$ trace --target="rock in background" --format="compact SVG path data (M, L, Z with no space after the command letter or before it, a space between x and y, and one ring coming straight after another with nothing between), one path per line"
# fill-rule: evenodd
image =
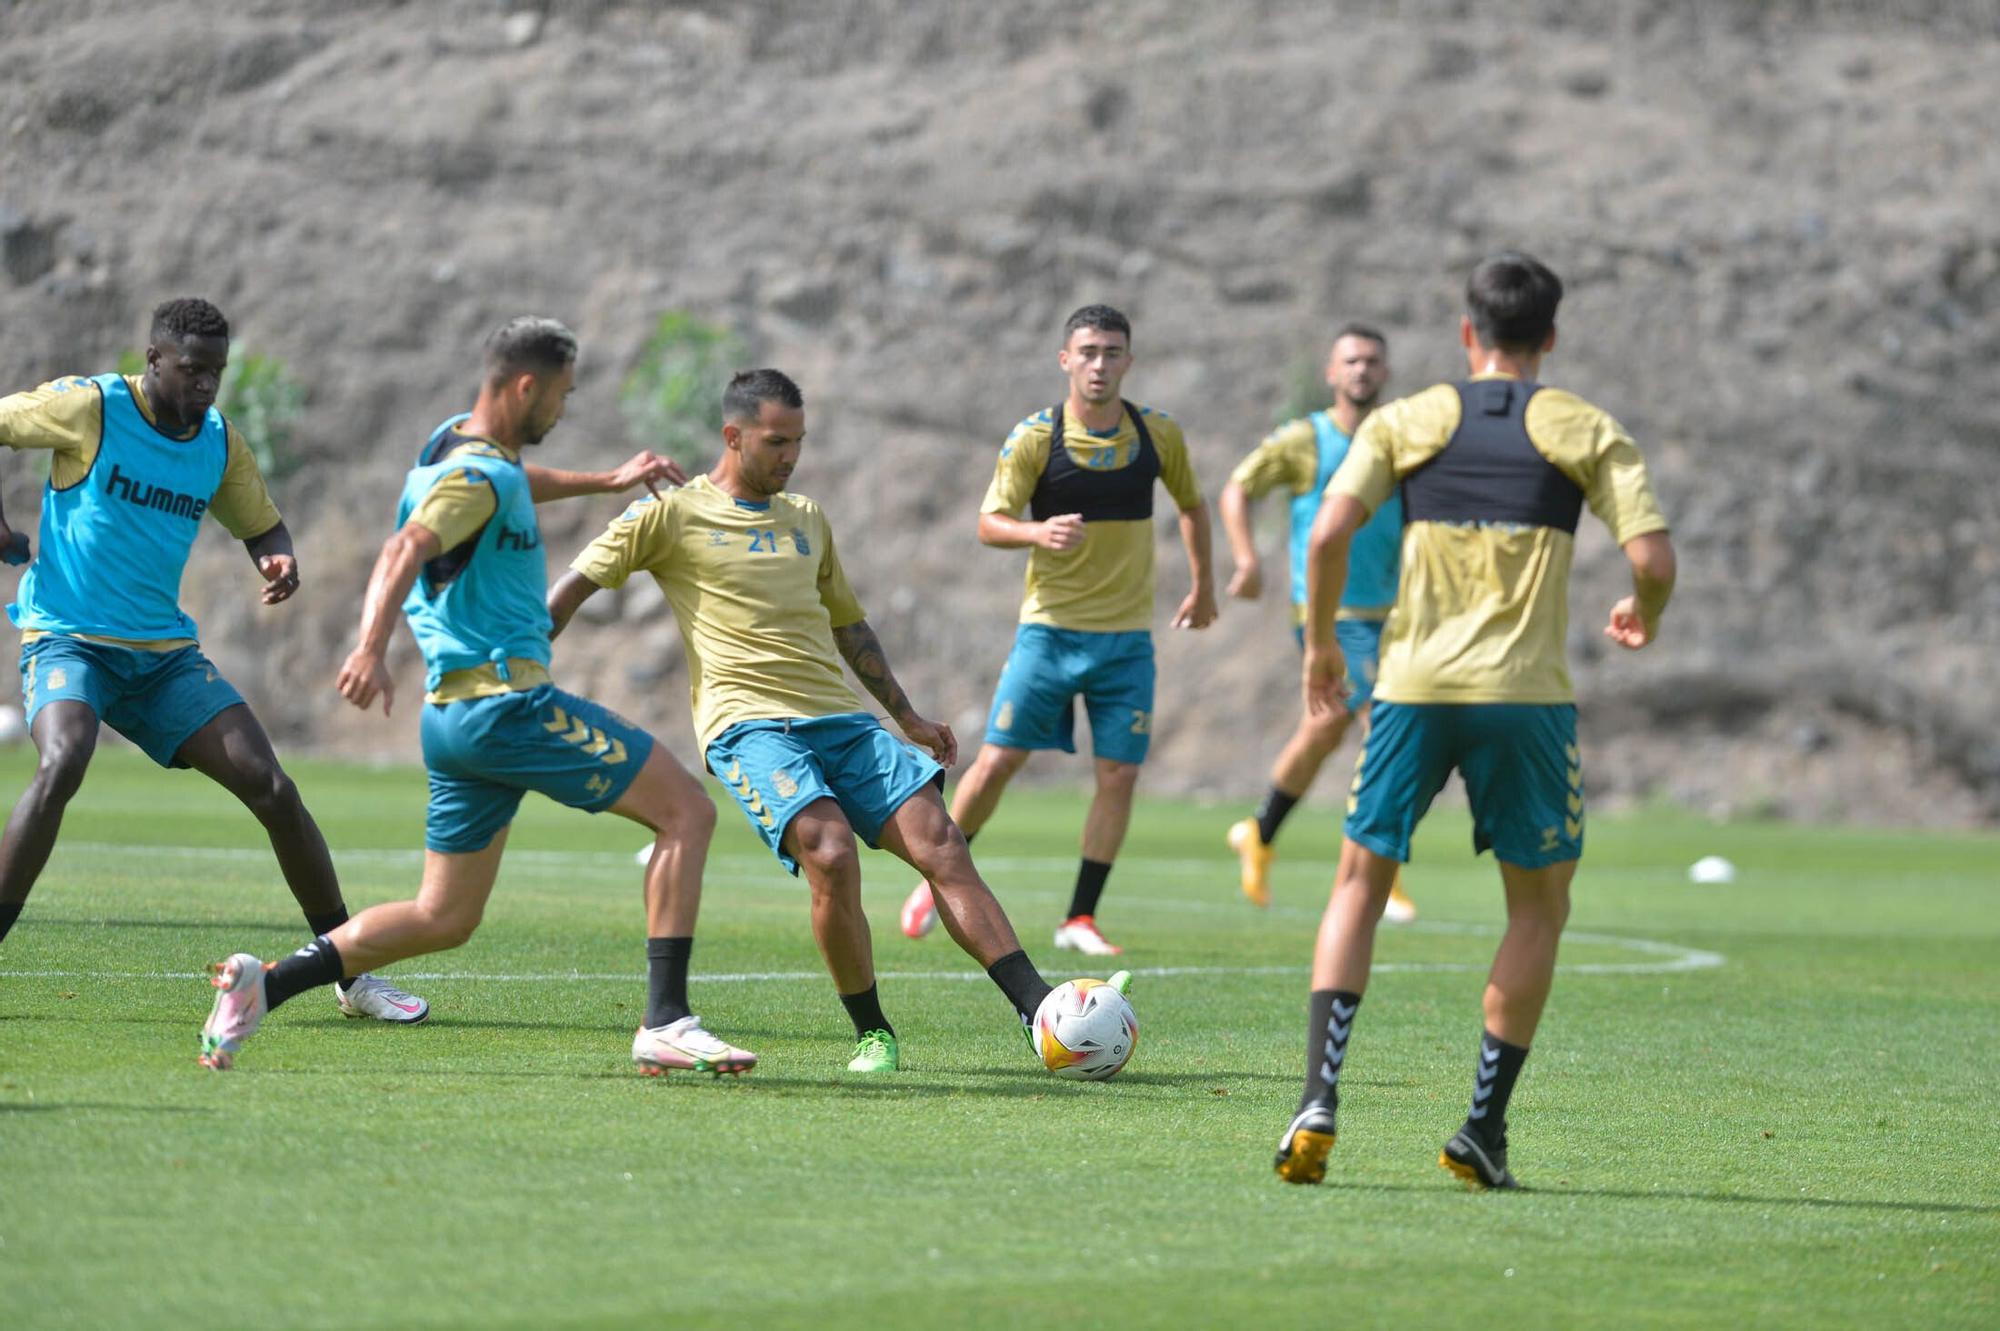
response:
M1656 649L1611 660L1596 635L1623 565L1598 528L1580 537L1571 639L1595 794L1749 813L1953 824L2000 818L2000 436L1989 389L2000 340L2000 162L1990 149L2000 16L1981 0L1452 3L891 3L887 0L768 0L764 3L252 3L191 9L93 1L0 9L0 389L109 367L165 295L206 293L232 316L240 346L283 358L311 392L301 466L277 496L300 540L307 594L277 610L257 607L249 562L218 530L206 534L184 591L210 649L285 745L414 756L414 707L388 721L344 711L328 686L410 454L435 422L467 401L483 333L522 310L571 320L586 345L579 388L549 458L603 466L633 449L615 391L658 313L679 308L727 325L806 386L812 434L798 484L830 509L851 574L912 696L972 743L1012 631L1023 556L978 547L973 522L997 444L1017 419L1061 395L1053 353L1068 309L1106 299L1134 316L1138 359L1127 392L1182 419L1211 498L1345 318L1386 327L1401 390L1460 372L1454 329L1468 266L1504 244L1541 254L1570 284L1549 378L1609 405L1647 448L1684 557L1681 589ZM1161 683L1152 788L1249 798L1296 709L1296 665L1282 604L1232 605L1207 635L1163 631L1187 580L1171 521L1160 518ZM558 676L644 719L692 759L681 653L657 592L634 585L563 640ZM548 545L557 566L619 507L609 500L548 510ZM36 475L19 457L4 467L7 512L24 527L38 507ZM1266 550L1278 558L1283 513L1266 502ZM1041 775L1076 780L1082 766L1043 760Z

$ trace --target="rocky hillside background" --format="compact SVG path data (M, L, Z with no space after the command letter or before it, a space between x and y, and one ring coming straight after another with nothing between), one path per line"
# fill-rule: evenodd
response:
M997 444L1017 418L1059 396L1058 323L1075 304L1107 299L1135 317L1139 358L1128 392L1181 418L1211 497L1344 318L1383 324L1403 390L1456 373L1455 315L1468 266L1504 243L1533 249L1567 278L1560 347L1545 376L1610 405L1647 448L1684 557L1681 590L1656 650L1610 660L1595 635L1623 574L1601 530L1581 538L1572 641L1595 792L1717 811L1951 825L2000 820L2000 424L1992 403L2000 340L1999 10L1985 0L1587 0L1059 4L1052 0L561 3L514 13L494 2L188 5L26 0L0 10L0 390L111 366L165 295L205 293L233 317L240 347L283 358L310 393L299 469L277 488L304 557L305 596L261 610L250 564L218 528L206 533L184 593L210 649L286 747L415 757L414 707L388 720L343 710L329 686L408 457L429 427L467 400L484 331L517 311L563 316L585 339L581 384L548 458L602 466L637 448L616 408L617 388L658 314L678 308L724 324L806 386L813 437L797 483L829 508L853 577L913 697L973 741L1011 634L1023 556L978 547L973 520ZM1163 515L1156 789L1249 798L1297 705L1284 606L1232 604L1205 635L1164 631L1187 573ZM692 758L679 643L651 586L604 598L559 655L559 677L646 720ZM561 561L619 507L607 499L549 512L550 555ZM0 459L8 515L25 526L40 502L30 462ZM1082 766L1043 759L1044 777L1080 780ZM1284 518L1270 503L1266 545L1276 557ZM419 674L406 641L400 678L413 699Z

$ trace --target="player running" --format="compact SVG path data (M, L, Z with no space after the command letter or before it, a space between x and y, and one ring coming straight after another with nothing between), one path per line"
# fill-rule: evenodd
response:
M39 555L28 568L7 613L23 632L20 665L26 720L39 753L38 767L0 836L0 939L7 935L52 851L64 814L93 757L101 722L110 725L163 767L194 768L235 795L263 825L287 885L314 934L336 928L349 918L327 845L248 704L200 651L196 624L177 604L180 584L202 516L211 514L242 542L263 578L262 604L279 605L299 590L300 574L291 539L244 438L214 406L230 349L230 327L220 310L203 299L166 300L153 311L143 374L64 378L0 399L0 444L51 455L39 526ZM429 1004L375 976L357 972L335 988L342 1013L406 1024L424 1020ZM29 563L31 543L0 519L0 542L7 563Z
M1337 879L1320 927L1312 970L1306 1080L1298 1111L1281 1138L1274 1167L1288 1183L1318 1183L1335 1140L1338 1078L1369 974L1376 925L1415 826L1454 767L1463 777L1472 811L1475 851L1494 850L1505 889L1507 923L1484 993L1484 1025L1468 1118L1442 1149L1440 1164L1476 1187L1510 1188L1506 1109L1547 999L1583 837L1584 801L1573 692L1564 657L1567 587L1575 528L1586 502L1620 545L1632 567L1633 592L1613 605L1604 633L1618 646L1636 650L1653 641L1675 577L1675 554L1638 448L1613 418L1576 395L1535 382L1542 360L1555 346L1560 279L1530 256L1507 251L1482 261L1471 275L1460 333L1471 374L1379 409L1362 425L1315 521L1311 540L1304 690L1310 712L1336 708L1345 671L1335 625L1355 534L1400 486L1406 527L1399 593L1385 629L1372 726L1360 759Z
M1170 622L1177 628L1203 629L1217 617L1211 570L1209 520L1178 423L1164 413L1124 402L1119 391L1132 362L1130 323L1122 313L1106 305L1089 305L1068 317L1058 358L1070 385L1064 402L1018 423L1003 446L979 516L978 537L986 546L1031 549L1017 636L996 688L983 746L953 794L952 815L969 840L993 815L1008 783L1038 748L1074 752L1074 702L1080 694L1091 725L1096 787L1083 829L1081 863L1066 918L1055 934L1055 946L1094 955L1119 954L1096 925L1096 910L1129 824L1136 783L1152 734L1155 669L1151 631L1154 593L1153 484L1162 481L1176 504L1192 585ZM931 883L919 883L905 901L900 922L908 937L923 937L937 922Z
M471 938L494 884L512 819L528 789L591 813L609 810L651 828L657 839L644 879L649 984L646 1016L633 1041L633 1061L650 1076L672 1069L741 1073L757 1058L711 1035L687 1009L687 975L714 806L697 781L645 732L588 699L561 691L552 683L546 571L535 504L571 493L621 489L680 476L678 469L645 451L602 477L524 467L522 450L540 443L561 417L575 377L576 338L555 320L522 316L499 328L486 343L483 380L473 410L408 475L399 507L399 526L381 550L364 596L359 641L339 671L336 688L364 711L379 694L387 715L394 687L383 658L401 605L425 659L427 689L420 730L430 786L423 879L415 899L374 906L270 967L242 952L211 968L219 992L202 1035L201 1063L225 1069L268 1011L303 991L374 965L456 947Z
M898 683L841 567L829 523L817 503L785 488L800 459L806 431L803 397L795 382L775 369L737 373L723 394L723 452L712 471L664 497L638 500L578 557L550 595L549 609L558 632L596 590L623 586L635 572L650 573L671 605L685 647L695 725L708 769L728 787L748 820L786 869L809 882L813 933L857 1037L848 1070L886 1073L900 1066L899 1039L880 1005L868 923L862 908L857 838L893 852L936 884L947 931L984 967L1026 1025L1049 990L976 867L937 790L957 748L950 728L919 715ZM936 759L891 736L842 679L842 659L911 739Z
M1336 334L1324 372L1335 394L1332 407L1281 425L1236 467L1222 491L1218 507L1237 568L1226 589L1231 596L1253 601L1262 594L1262 571L1251 526L1252 507L1258 498L1282 485L1290 495L1290 567L1296 638L1303 647L1308 537L1326 485L1346 455L1355 432L1374 407L1389 377L1386 337L1369 325L1347 324ZM1254 815L1231 825L1226 839L1239 856L1241 892L1258 908L1270 905L1269 874L1277 831L1358 716L1364 727L1377 665L1381 627L1395 598L1402 527L1400 498L1392 495L1356 535L1335 629L1348 670L1346 706L1317 715L1304 711L1272 768L1271 785ZM1391 890L1384 917L1394 923L1413 920L1416 908L1399 884Z

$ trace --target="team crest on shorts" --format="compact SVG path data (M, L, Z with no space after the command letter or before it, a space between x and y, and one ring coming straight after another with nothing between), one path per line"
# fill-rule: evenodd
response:
M784 769L774 771L772 778L773 787L781 798L788 799L796 795L798 788L797 784Z
M58 690L64 688L67 682L66 670L60 667L52 668L47 677L47 684L49 688Z
M1014 708L1012 700L1002 702L996 714L994 724L996 729L1004 731L1011 728Z

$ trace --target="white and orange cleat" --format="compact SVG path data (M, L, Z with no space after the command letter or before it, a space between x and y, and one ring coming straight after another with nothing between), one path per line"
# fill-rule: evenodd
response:
M927 881L920 881L907 897L902 909L900 918L902 932L907 936L914 939L922 938L935 928L938 918L932 889Z
M1059 950L1073 950L1094 956L1113 956L1122 954L1123 948L1108 941L1099 930L1092 915L1080 915L1071 918L1054 932L1054 946Z
M1240 887L1243 894L1252 904L1260 908L1268 907L1271 899L1268 882L1270 864L1275 857L1275 850L1263 840L1258 822L1253 816L1238 821L1228 829L1227 844L1238 854L1240 866Z
M1403 889L1401 876L1399 871L1383 910L1383 921L1395 924L1411 923L1417 916L1417 909L1413 900Z
M257 1030L268 1010L265 992L265 966L256 956L237 952L224 961L210 965L210 983L219 991L201 1034L201 1051L197 1059L201 1065L217 1070L228 1070L242 1044Z
M754 1068L758 1060L757 1054L731 1046L705 1030L697 1016L691 1015L658 1028L639 1028L634 1037L632 1057L640 1072L648 1076L662 1076L673 1070L707 1072L718 1077L723 1074L739 1075Z

